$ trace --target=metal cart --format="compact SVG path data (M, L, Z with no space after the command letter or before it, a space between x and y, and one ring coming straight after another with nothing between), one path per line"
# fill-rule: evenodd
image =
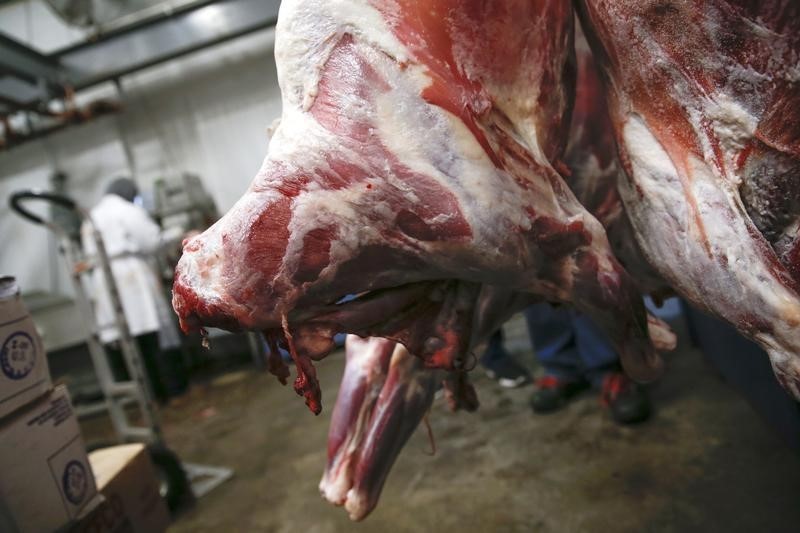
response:
M130 332L110 263L100 232L94 224L89 213L68 196L45 191L26 190L13 193L10 199L11 208L21 216L36 224L43 225L56 235L60 251L66 262L75 295L75 300L85 328L87 345L103 396L102 405L107 411L116 434L122 442L138 441L146 443L162 480L161 491L172 511L185 499L190 482L192 496L199 498L232 476L233 472L228 468L179 462L176 455L166 447L152 393L146 378L141 354L138 345ZM114 313L115 323L119 332L119 344L130 379L126 381L115 380L104 345L100 340L93 307L84 287L83 277L98 268L105 279ZM81 221L89 224L91 237L96 244L97 256L85 257L80 243L69 230L53 220L46 220L28 209L24 204L31 201L42 201L60 207L77 215ZM134 423L128 406L137 405L141 424ZM97 412L96 408L86 412Z

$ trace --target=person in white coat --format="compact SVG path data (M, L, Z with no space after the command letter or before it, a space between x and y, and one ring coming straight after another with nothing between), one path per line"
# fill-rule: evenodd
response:
M161 244L161 230L145 209L133 202L138 195L138 188L131 179L119 178L111 183L99 203L90 211L90 215L103 240L131 335L135 337L141 351L152 390L158 400L163 401L170 395L181 392L185 385L183 373L177 370L181 365L181 355L176 349L179 344L178 333L171 318L169 306L151 262L153 255ZM92 280L95 315L101 341L109 347L112 369L117 380L128 379L117 341L120 336L105 278L99 268L94 270ZM82 242L87 258L97 254L89 223L82 226Z

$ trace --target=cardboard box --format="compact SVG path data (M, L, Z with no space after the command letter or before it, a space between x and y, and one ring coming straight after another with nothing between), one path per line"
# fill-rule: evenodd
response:
M65 387L59 386L42 398L2 421L0 426L0 513L5 515L0 521L8 531L33 532L53 532L78 516L87 505L96 503L96 491L94 478L80 432L77 419Z
M24 405L47 393L51 385L46 355L42 341L37 332L33 322L23 303L19 293L19 289L14 279L10 277L0 277L0 418L7 416Z
M143 444L127 444L96 450L89 455L98 490L104 496L104 502L71 529L71 533L157 533L165 531L169 524L170 517L165 503L159 492L159 480L149 455Z

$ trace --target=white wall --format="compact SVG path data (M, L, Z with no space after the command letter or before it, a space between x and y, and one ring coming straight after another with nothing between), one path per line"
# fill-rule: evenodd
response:
M128 170L121 134L125 138L133 154L137 179L143 188L148 188L156 178L188 171L199 175L223 212L240 197L257 171L266 152L268 127L280 114L281 105L272 50L274 39L273 31L262 31L123 79L125 112L80 125L0 153L0 275L16 275L24 291L53 290L69 294L66 274L59 260L56 273L51 272L48 258L52 244L45 229L23 221L7 208L7 195L20 188L48 187L48 178L57 167L70 176L69 193L87 207L96 202L109 179ZM107 86L93 91L93 96L114 95L113 87ZM0 10L0 30L6 20L4 10ZM51 278L55 275L58 280L55 288ZM11 4L17 10L20 4Z

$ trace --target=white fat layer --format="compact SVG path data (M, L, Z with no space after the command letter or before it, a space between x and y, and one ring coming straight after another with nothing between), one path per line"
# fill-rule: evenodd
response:
M628 118L623 130L623 138L634 172L634 180L647 197L648 202L661 216L665 215L670 219L669 228L685 231L680 222L686 219L686 201L675 165L662 146L639 116L633 116ZM628 203L635 206L637 202L636 193L622 189L623 196L627 196ZM649 244L655 247L665 246L661 253L669 253L669 244L658 241Z
M623 136L628 153L634 168L642 167L645 171L641 176L652 181L651 185L657 187L661 186L662 176L676 175L676 168L670 157L642 119L637 115L629 117L623 129ZM669 193L669 190L661 190L660 193Z
M453 55L458 57L467 77L481 80L485 92L491 96L491 105L502 111L514 126L516 135L523 139L528 149L537 161L545 161L536 130L536 124L532 117L542 116L538 111L541 91L558 91L559 87L542 87L542 80L546 78L544 70L555 67L558 62L549 57L544 57L545 50L527 50L523 55L526 60L516 69L514 83L509 83L507 79L497 84L492 77L482 76L479 70L485 50L486 43L476 41L470 31L465 35L458 35L458 28L470 28L474 23L469 17L456 10L452 15L452 21L443 21L444 24L451 23L451 30L456 36L453 43ZM563 38L566 34L566 27L556 26L546 16L531 23L535 24L527 29L531 32L547 32L551 34L557 32ZM566 56L568 49L565 45L563 52Z
M380 138L388 149L411 170L436 180L443 188L455 194L466 219L478 221L473 224L473 230L490 230L495 229L488 219L496 220L497 210L501 209L508 221L502 226L512 225L527 229L531 224L523 209L531 200L520 194L519 188L510 176L496 168L474 136L460 119L438 107L427 106L423 113L409 112L419 105L406 92L393 92L380 95L377 100L377 126Z
M701 143L706 161L714 161L716 156L707 132L703 127L705 120L710 124L712 132L718 143L726 170L725 177L735 185L740 184L742 177L736 170L735 163L740 152L747 146L754 136L758 125L758 118L749 112L740 102L723 92L719 92L699 101L696 107L686 107L689 117L696 134Z
M668 155L639 115L629 115L623 128L623 137L633 170L633 178L638 188L621 191L637 235L658 235L658 238L639 241L650 263L658 267L666 279L681 280L675 284L693 295L694 301L705 301L707 306L732 322L737 323L737 313L748 310L773 328L773 332L753 332L775 360L800 352L800 338L797 333L800 322L800 305L798 295L784 285L771 271L769 259L764 256L771 249L757 245L750 233L747 225L749 220L734 190L725 185L709 163L693 155L687 155L688 179L682 183ZM687 207L687 195L693 197L697 205L697 215Z
M328 166L324 156L334 150L340 143L334 135L320 125L310 114L294 108L285 108L280 122L274 133L268 148L268 155L264 160L259 174L252 186L258 186L260 176L266 174L265 170L272 161L279 161L299 169L313 165L319 165Z
M726 94L713 95L706 109L706 115L712 122L712 126L723 148L729 152L737 152L745 147L754 134L758 125L758 119L751 114L738 102Z
M278 78L282 90L284 110L288 107L310 108L317 93L318 84L326 57L341 35L350 33L360 41L369 43L400 61L406 60L404 47L394 36L380 12L362 0L285 0L281 5L276 31L275 57L278 68Z
M352 479L349 464L352 458L344 453L341 447L338 454L331 460L327 464L321 480L318 486L321 496L328 501L334 504L339 505L345 501L346 496L352 485ZM350 431L345 439L352 439L352 431Z
M193 288L201 299L211 302L217 301L224 293L220 282L224 279L222 273L224 261L219 252L204 253L184 253L181 258L180 265L181 277L186 285ZM203 247L212 250L223 250L219 232L212 227L203 236Z
M338 190L325 189L312 181L307 187L295 200L292 207L292 218L288 228L292 237L287 248L282 267L287 273L294 272L301 258L304 247L304 236L311 230L328 227L335 231L335 238L331 241L330 256L330 266L321 272L321 276L330 275L344 261L352 257L359 247L380 241L381 229L370 222L365 213L359 206L368 205L367 196L368 190L362 181ZM321 172L326 172L327 164L313 167Z
M348 492L344 505L345 509L348 513L351 520L358 520L363 517L363 515L367 508L368 504L368 499L366 494L362 491L356 490L355 488L351 488Z

